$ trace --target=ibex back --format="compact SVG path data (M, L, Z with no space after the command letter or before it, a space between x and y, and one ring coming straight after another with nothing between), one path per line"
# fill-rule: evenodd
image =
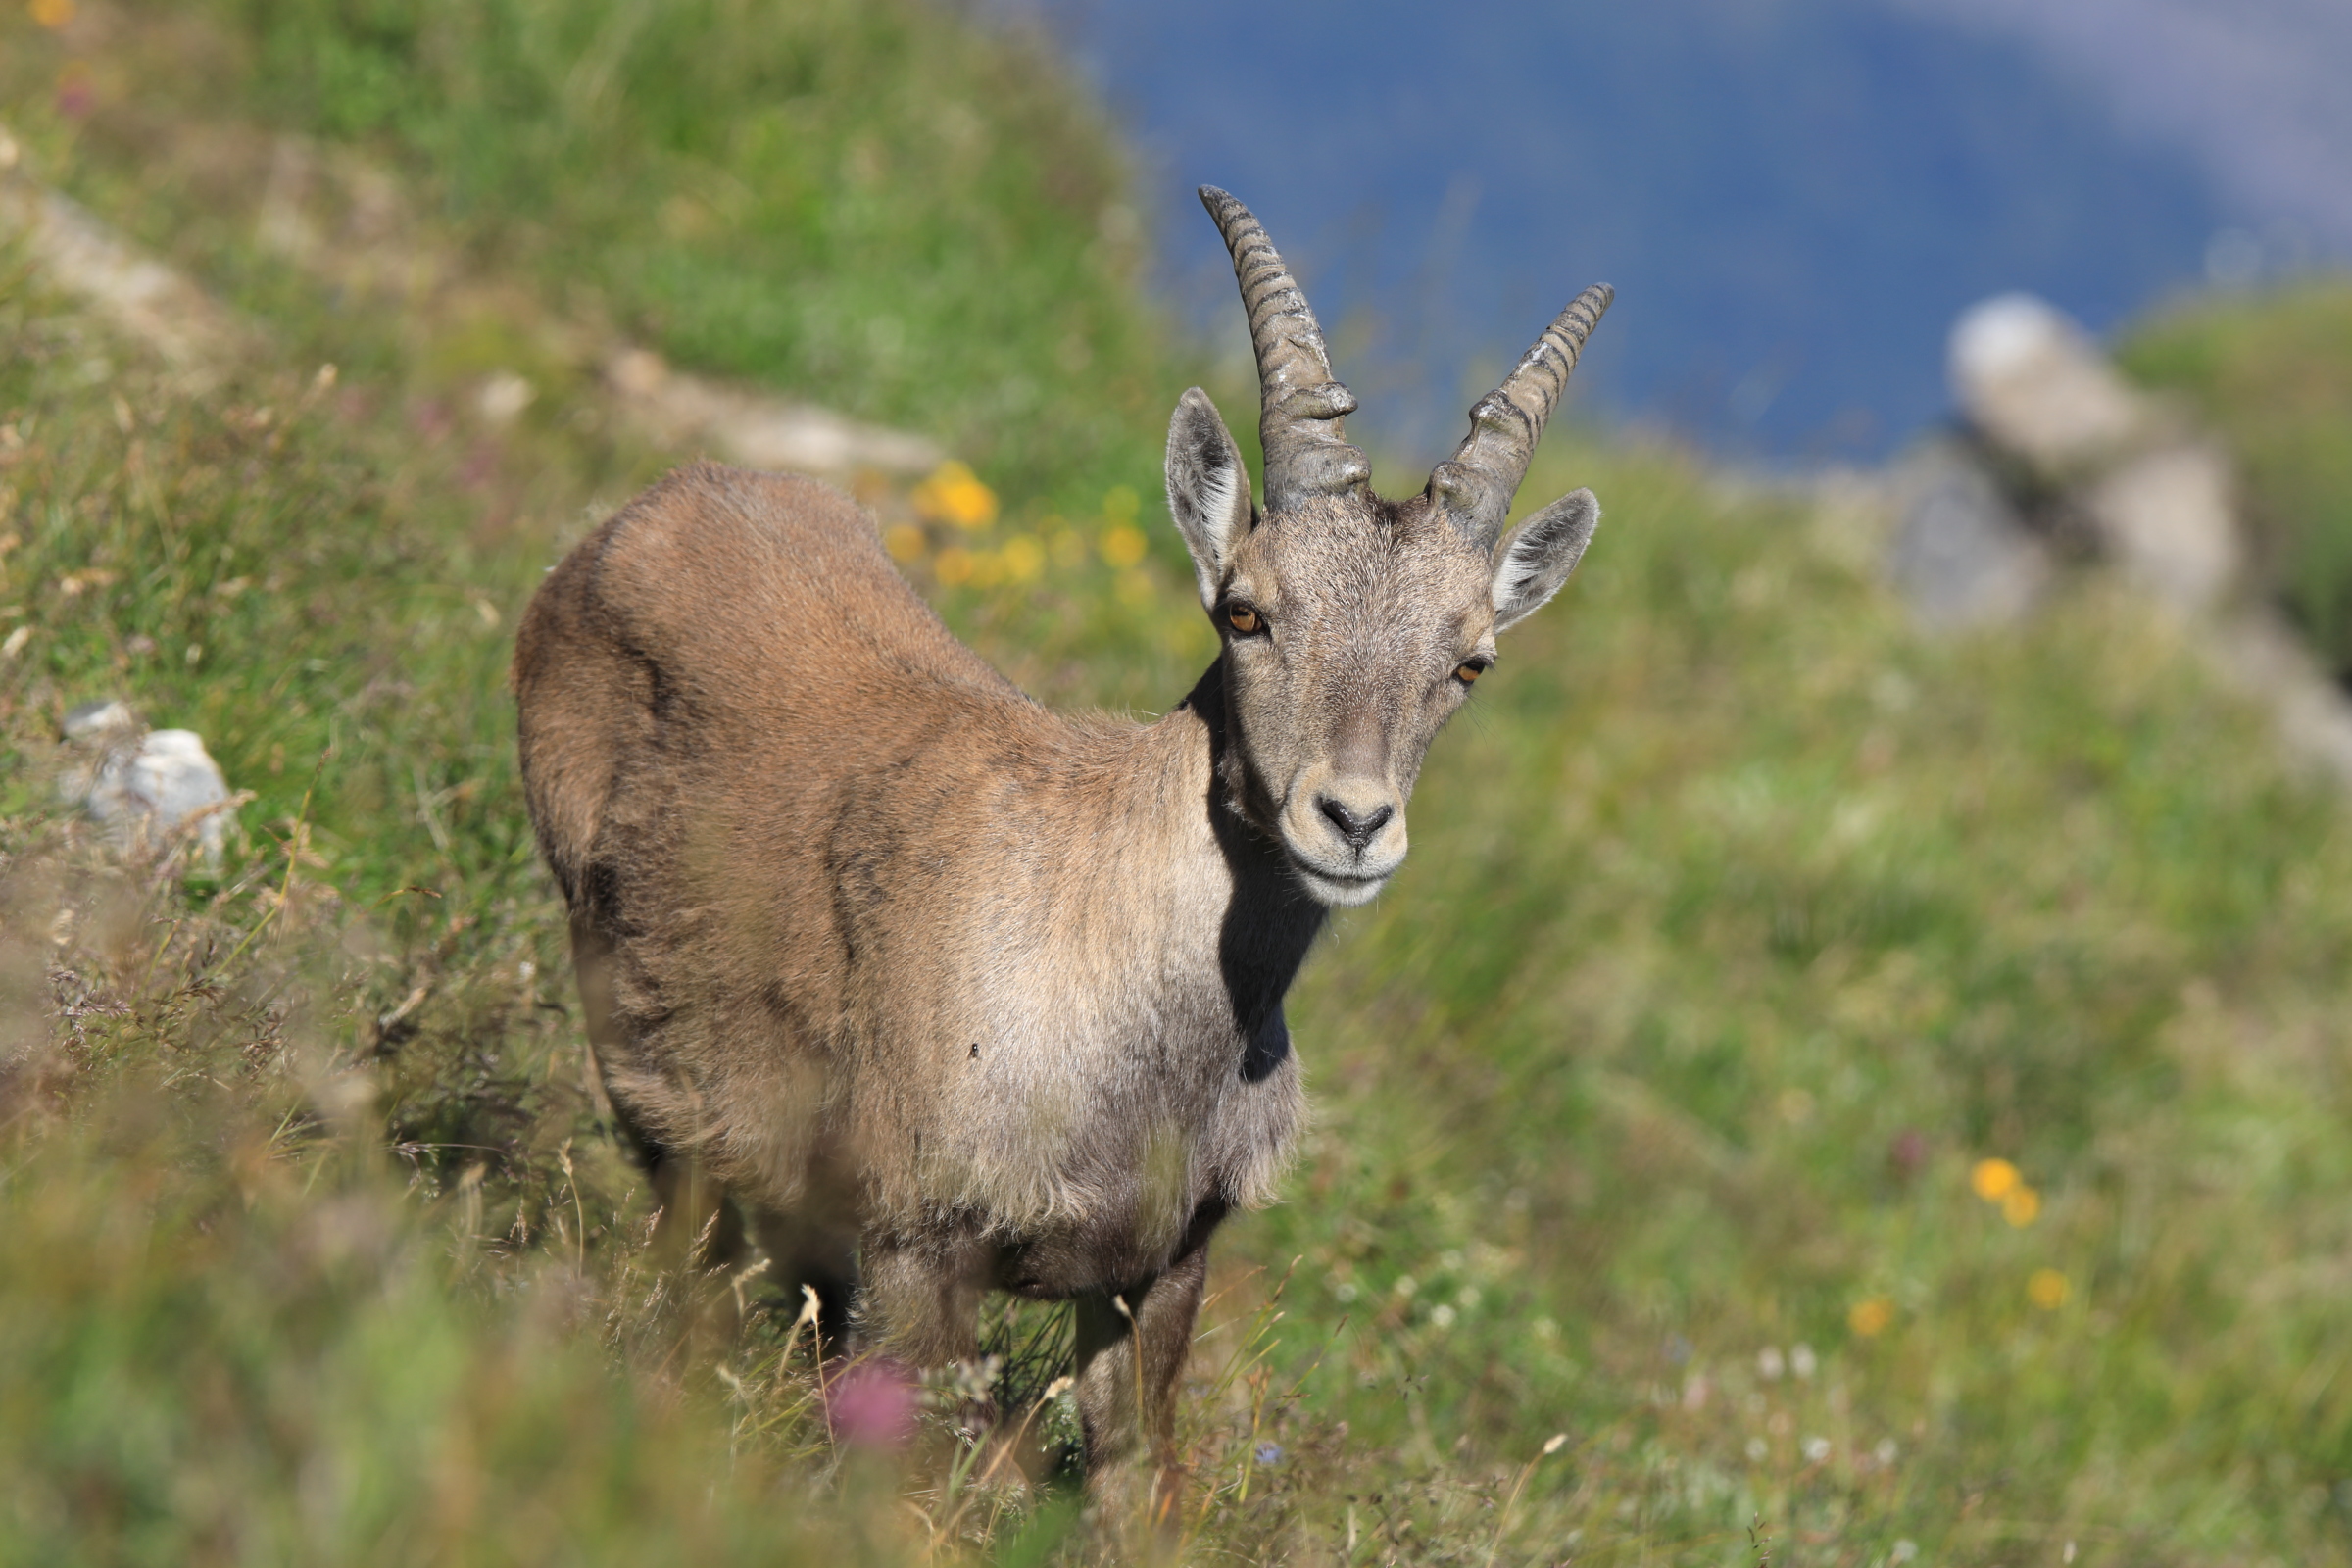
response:
M816 481L698 466L676 472L609 521L554 570L523 620L515 664L523 774L540 842L567 901L594 1058L616 1116L654 1167L664 1203L699 1216L693 1186L731 1195L783 1277L856 1305L844 1328L862 1344L919 1366L975 1356L979 1298L990 1288L1078 1303L1077 1390L1090 1467L1140 1445L1165 1461L1212 1230L1230 1210L1268 1200L1303 1115L1282 999L1331 906L1368 901L1406 857L1406 804L1431 740L1494 659L1494 634L1548 600L1574 568L1598 516L1591 492L1577 490L1502 537L1510 499L1609 290L1587 289L1472 415L1472 432L1418 496L1382 501L1341 427L1355 401L1333 376L1316 320L1255 219L1228 194L1202 190L1234 257L1260 368L1263 510L1234 441L1203 392L1185 393L1169 429L1166 491L1223 650L1179 708L1153 725L1048 712L958 643L900 578L854 503Z

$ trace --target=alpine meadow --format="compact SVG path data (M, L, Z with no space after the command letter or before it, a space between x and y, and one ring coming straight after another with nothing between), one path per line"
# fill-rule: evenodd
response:
M1415 784L1412 856L1374 902L1334 911L1286 1003L1312 1113L1274 1204L1223 1222L1174 1425L1182 1505L1154 1521L1084 1493L1066 1307L993 1298L978 1362L923 1385L903 1444L860 1441L872 1381L819 1352L813 1313L755 1261L714 1268L659 1234L653 1191L598 1113L563 900L537 854L516 762L514 633L546 571L632 496L689 459L822 435L904 576L960 638L1041 702L1152 717L1180 702L1220 648L1159 484L1169 407L1205 385L1257 471L1255 376L1190 347L1150 290L1150 247L1216 246L1213 230L1147 235L1111 119L1041 40L927 0L36 0L0 15L0 1564L855 1562L2198 1564L2352 1563L2352 802L2291 754L2184 623L2099 570L2070 570L2030 619L1984 633L1931 634L1884 583L1885 511L1870 477L1769 484L1563 411L1512 515L1589 484L1608 514L1560 597L1508 634ZM2352 514L2342 423L2344 284L2324 280L2148 320L2122 345L2132 373L2215 411L2315 639L2344 646L2333 519ZM72 797L93 759L66 715L118 699L150 726L198 731L233 794L218 861L189 837L122 845ZM1369 453L1382 493L1414 494L1438 453ZM101 232L171 268L203 309L108 258Z

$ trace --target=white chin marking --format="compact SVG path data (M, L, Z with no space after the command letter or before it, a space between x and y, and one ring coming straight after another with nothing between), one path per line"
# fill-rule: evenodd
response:
M1319 902L1327 906L1341 907L1361 906L1376 898L1394 871L1367 878L1338 878L1313 870L1293 859L1293 871L1303 887Z

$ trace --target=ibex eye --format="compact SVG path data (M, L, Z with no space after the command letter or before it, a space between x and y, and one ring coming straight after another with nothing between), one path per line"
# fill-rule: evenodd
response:
M1262 626L1262 619L1254 609L1246 605L1237 604L1229 607L1226 612L1227 622L1235 631L1246 635L1257 632Z
M1477 661L1470 661L1458 665L1453 673L1455 678L1466 686L1473 684L1489 667L1487 663Z

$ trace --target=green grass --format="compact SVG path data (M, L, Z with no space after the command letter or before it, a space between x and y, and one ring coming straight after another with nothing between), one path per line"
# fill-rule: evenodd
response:
M1290 1007L1321 1116L1284 1204L1228 1226L1185 1437L1197 1469L1185 1555L1249 1561L2015 1563L2352 1561L2352 821L2160 616L2095 581L1998 638L1927 640L1879 585L1868 521L1836 507L1731 494L1688 457L1580 437L1546 452L1528 497L1593 483L1609 518L1571 590L1506 645L1416 794L1414 860L1380 905L1343 918ZM731 1282L667 1274L642 1245L646 1199L590 1117L558 906L534 860L513 769L506 638L541 568L659 466L556 352L528 418L497 431L451 414L469 375L660 281L636 262L569 300L554 259L595 232L598 113L581 113L585 151L485 147L470 173L436 153L434 70L385 44L383 110L332 124L302 72L256 72L167 157L175 108L143 31L90 51L114 107L69 122L47 100L50 41L12 19L10 122L49 173L164 245L268 323L277 350L200 399L0 258L0 612L24 638L0 667L0 1562L901 1560L1111 1555L1072 1527L1066 1493L962 1486L942 1434L897 1468L832 1452L789 1302L730 1334ZM1188 376L1139 339L1133 411L1081 377L1047 394L1096 445L1016 461L1020 418L987 411L987 368L1052 352L1059 334L1017 315L944 328L938 428L963 432L1005 506L993 529L930 540L910 571L976 646L1054 701L1163 707L1210 646L1153 503L1158 424ZM431 296L362 312L251 242L256 122L361 138L404 169L464 274ZM249 803L220 872L118 867L48 793L64 708L109 694L202 732ZM362 11L221 11L175 47L252 62L344 37ZM976 97L1001 57L937 18L895 43ZM773 14L841 54L844 82L894 70L851 13ZM807 112L843 137L906 135L897 104L824 89ZM997 266L1016 295L1070 265L1076 230L1041 228ZM877 241L854 283L818 270L808 289L921 290L925 264ZM1970 1185L1984 1158L2013 1160L2039 1203L2007 1216ZM713 77L697 112L744 115L745 88ZM998 564L942 587L943 546ZM447 39L458 12L385 13ZM514 338L475 352L485 299ZM519 28L539 12L490 7L472 26ZM1163 554L1126 564L1131 516Z
M689 364L801 393L835 409L934 433L1016 494L1084 506L1132 466L1136 433L1163 417L1161 319L1132 286L1143 243L1108 122L1030 42L956 20L922 0L210 0L196 7L136 4L113 15L96 59L17 20L5 76L24 118L52 140L90 144L150 239L210 251L217 274L273 315L311 313L253 273L251 215L272 157L263 133L289 133L368 155L409 178L412 200L378 242L404 248L425 231L451 240L469 268L526 283L575 320L612 327ZM487 302L439 333L443 354L560 373L563 347L530 340L502 302ZM77 69L96 85L88 113L64 118L43 100Z
M2352 283L2328 276L2268 293L2204 300L2161 316L2131 335L2122 346L2122 363L2137 379L2183 397L2201 419L2220 432L2239 466L2247 514L2268 583L2334 669L2352 675Z

